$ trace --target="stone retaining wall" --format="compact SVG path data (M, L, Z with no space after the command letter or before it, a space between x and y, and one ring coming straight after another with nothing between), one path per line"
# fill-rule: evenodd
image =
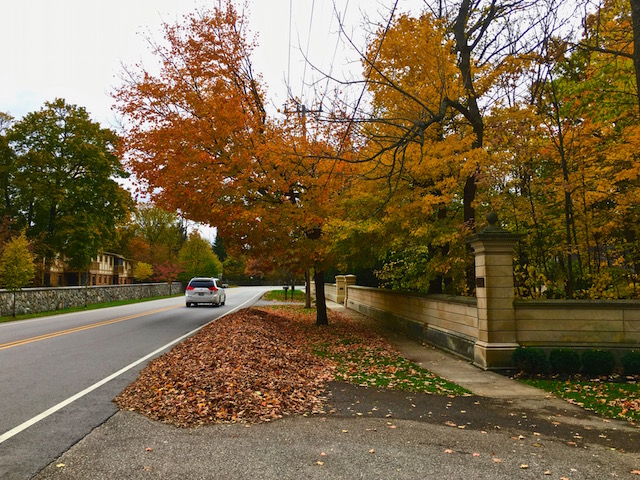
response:
M337 299L336 284L331 284L325 283L325 295L326 299L336 302L338 301Z
M426 295L409 293L352 285L348 285L346 307L381 321L391 328L469 359L473 359L475 341L477 340L478 322L476 299L467 297L457 297L445 295Z
M184 287L181 283L177 282L171 285L163 283L77 287L29 288L16 292L16 315L58 310L69 307L74 307L107 302L155 297L184 292ZM6 290L0 289L0 316L13 316L13 293Z
M629 300L539 300L537 301L516 301L514 305L517 333L517 340L520 345L558 348L595 347L607 349L622 348L622 349L637 348L640 344L640 302Z

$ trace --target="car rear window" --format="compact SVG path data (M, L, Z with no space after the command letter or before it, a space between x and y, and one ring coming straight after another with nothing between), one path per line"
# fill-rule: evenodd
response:
M190 286L194 287L195 288L207 288L214 285L214 282L210 280L196 280L190 282Z

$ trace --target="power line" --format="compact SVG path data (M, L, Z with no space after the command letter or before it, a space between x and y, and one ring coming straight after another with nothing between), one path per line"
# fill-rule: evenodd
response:
M362 90L355 105L353 113L350 119L342 141L340 145L340 153L355 120L356 115L365 92L377 58L382 48L383 43L389 30L398 5L399 0L396 0L390 14L388 21L373 58L369 63L369 67L367 72Z
M289 13L289 21L288 44L288 48L287 71L287 86L290 87L290 78L291 56L291 43L292 21L292 16L293 0L290 0Z
M305 54L305 58L308 58L309 49L312 29L313 21L315 6L315 0L313 0L311 10L309 24L307 43ZM306 78L307 60L304 63L303 75L302 79L300 99L303 100L305 82Z
M341 39L342 31L339 24L344 24L349 4L349 0L347 0L341 18L338 13L334 1L334 8L338 22L338 35L336 41L332 58L329 68L329 73L326 80L325 86L325 90L321 98L320 103L322 105L327 94L331 77L333 73L333 69L338 47ZM329 28L331 29L331 23ZM331 33L331 30L328 32ZM333 23L333 16L332 21Z

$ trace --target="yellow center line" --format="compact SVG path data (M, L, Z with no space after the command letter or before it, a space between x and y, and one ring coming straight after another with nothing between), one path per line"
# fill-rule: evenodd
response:
M86 325L42 335L6 343L4 344L0 344L0 350L2 350L56 337L100 327L125 321L144 316L162 312L177 308L180 306L172 306L128 316L113 319Z

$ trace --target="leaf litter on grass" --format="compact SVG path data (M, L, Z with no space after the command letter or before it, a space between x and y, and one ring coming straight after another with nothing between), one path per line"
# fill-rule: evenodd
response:
M467 394L463 388L449 383L403 359L384 338L369 324L331 311L329 326L315 326L315 312L298 307L262 308L242 310L217 320L149 364L134 383L130 384L115 400L120 408L137 411L157 420L181 426L236 422L264 422L287 415L323 413L327 401L326 386L330 380L340 380L363 385L451 395Z

